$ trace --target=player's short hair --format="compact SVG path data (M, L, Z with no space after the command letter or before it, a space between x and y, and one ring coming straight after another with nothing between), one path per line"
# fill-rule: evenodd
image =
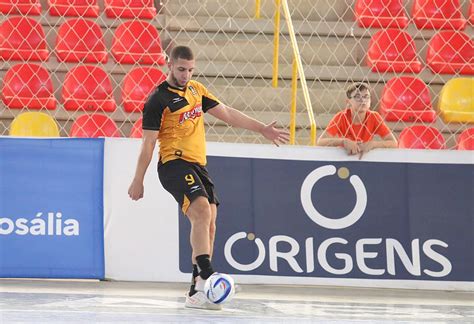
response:
M350 86L349 87L346 91L346 95L348 99L352 98L352 94L356 91L358 90L359 92L362 91L366 90L370 92L370 87L367 83L359 82L357 83L355 83Z
M194 59L194 56L192 51L190 47L186 46L177 46L172 49L170 57L172 61L179 59L192 60Z

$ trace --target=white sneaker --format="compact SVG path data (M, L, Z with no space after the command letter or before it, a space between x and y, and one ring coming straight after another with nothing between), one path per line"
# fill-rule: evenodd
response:
M186 293L186 296L185 307L190 308L200 309L215 310L220 310L222 309L222 305L216 304L210 302L202 291L197 292L191 296L189 296L189 292Z

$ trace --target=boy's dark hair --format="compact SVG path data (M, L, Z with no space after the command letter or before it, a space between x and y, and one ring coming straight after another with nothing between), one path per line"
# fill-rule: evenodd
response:
M177 46L172 49L171 54L170 56L173 61L178 59L193 60L194 58L193 52L192 51L190 47L186 46Z
M352 94L356 91L358 90L359 92L362 91L366 90L370 92L370 87L367 83L359 82L351 85L346 91L346 95L348 99L352 98Z

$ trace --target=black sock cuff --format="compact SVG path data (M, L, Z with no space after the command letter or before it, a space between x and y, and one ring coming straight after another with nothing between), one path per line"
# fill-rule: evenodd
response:
M212 273L214 273L210 260L210 256L208 254L204 254L196 257L197 264L198 268L199 271L200 269L199 275L205 280L209 278Z
M190 297L194 295L197 291L195 289L195 284L193 284L190 286L189 295Z

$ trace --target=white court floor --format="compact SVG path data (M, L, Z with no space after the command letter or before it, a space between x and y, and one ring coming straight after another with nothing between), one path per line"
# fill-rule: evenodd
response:
M192 310L183 308L185 290L188 286L183 284L132 282L59 281L39 280L0 280L0 323L21 322L83 322L87 323L110 322L120 322L139 323L143 322L166 323L474 323L474 293L458 292L322 287L243 285L240 293L220 311Z

